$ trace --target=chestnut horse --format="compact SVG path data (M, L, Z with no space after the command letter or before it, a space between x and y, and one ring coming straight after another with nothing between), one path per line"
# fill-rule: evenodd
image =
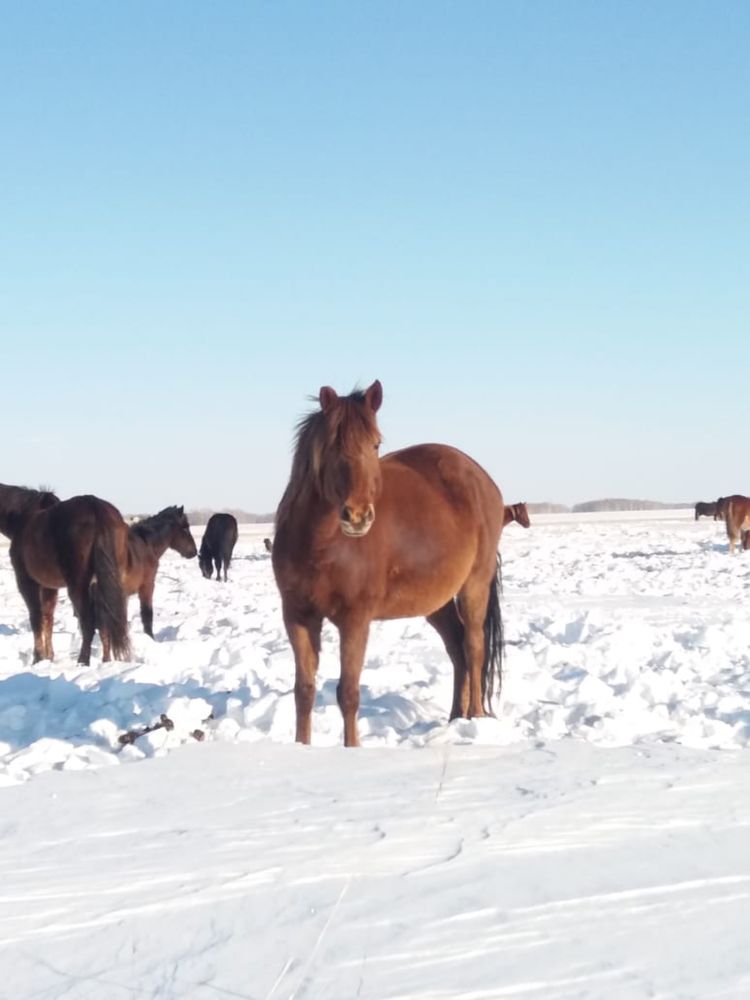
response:
M378 380L367 389L340 398L330 386L319 390L320 409L309 414L298 426L290 479L277 511L271 559L282 602L283 617L295 658L296 741L309 744L323 618L329 618L339 630L341 667L337 698L343 717L345 746L356 746L360 679L371 621L424 615L441 636L454 668L454 689L451 718L483 716L490 712L495 680L501 681L502 624L499 600L498 545L504 519L504 503L498 487L477 463L454 447L425 443L379 457L380 436L376 416L382 401L382 386Z
M748 537L747 533L750 529L750 497L739 495L719 498L716 503L715 520L724 520L729 541L729 551L732 555L739 540L744 551L748 546Z
M140 604L140 615L145 634L153 639L153 592L160 559L169 547L185 558L194 558L198 552L183 507L171 506L130 526L128 530L127 565L122 579L128 597L138 592ZM105 632L102 636L103 661L110 661L109 639Z
M108 635L116 658L127 659L130 654L125 593L120 579L126 560L127 526L116 508L107 502L91 495L79 496L62 502L52 493L11 486L0 485L0 531L11 539L10 556L19 590L27 605L34 639L33 662L53 658L52 633L53 618L59 588L66 586L81 628L82 641L78 662L88 665L95 628Z
M517 522L522 528L530 528L530 520L526 505L525 503L516 503L514 504L505 506L504 521L504 527L513 521Z

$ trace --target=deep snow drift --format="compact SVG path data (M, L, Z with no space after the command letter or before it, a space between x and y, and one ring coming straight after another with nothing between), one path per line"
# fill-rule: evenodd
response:
M30 666L31 641L24 607L16 591L5 547L0 545L0 785L0 997L87 997L405 998L582 997L747 997L750 993L750 865L745 847L750 816L747 743L750 736L750 553L730 558L720 524L672 515L546 516L526 532L511 524L503 540L507 658L497 719L447 724L453 675L438 638L422 620L373 625L362 683L361 751L343 751L336 693L336 631L326 627L311 749L294 746L293 668L261 527L243 530L227 585L201 579L196 562L165 556L155 595L155 643L144 637L131 600L134 663L77 667L78 635L68 600L61 595L54 635L58 662ZM123 747L117 737L156 723L163 712L174 722Z

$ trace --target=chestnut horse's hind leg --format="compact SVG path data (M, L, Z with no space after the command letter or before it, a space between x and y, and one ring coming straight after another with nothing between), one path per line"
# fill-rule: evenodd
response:
M43 649L45 658L52 661L54 656L52 637L54 614L58 596L58 589L48 588L41 588L41 620Z
M369 631L369 620L354 619L346 621L339 625L341 668L340 680L337 689L337 700L344 720L344 746L349 747L359 747L357 721L360 699L360 682Z
M453 700L450 715L450 720L466 717L469 703L469 677L464 649L464 628L458 613L455 601L453 599L425 619L440 635L453 665L454 675Z
M473 718L486 716L482 695L482 675L485 653L485 644L484 625L489 601L490 587L485 579L474 578L467 581L458 596L459 612L464 625L464 648L468 670L469 692L467 718Z
M296 616L284 608L284 621L294 655L295 665L296 741L308 745L311 739L311 718L315 697L315 681L319 659L322 618L316 615Z
M82 643L77 663L88 666L90 662L91 648L96 626L94 611L94 598L90 588L86 583L68 586L68 593L79 623L82 636Z

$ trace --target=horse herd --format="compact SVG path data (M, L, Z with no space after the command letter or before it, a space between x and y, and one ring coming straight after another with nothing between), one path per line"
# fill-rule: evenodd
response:
M328 385L320 389L317 408L298 423L289 481L276 512L274 540L265 539L281 599L283 619L295 661L296 740L309 744L323 621L327 618L337 627L340 639L340 677L337 689L346 746L358 746L359 685L371 621L424 615L441 637L453 667L453 695L450 718L490 715L493 692L501 680L503 629L500 605L500 545L502 531L511 521L530 526L525 504L505 505L500 489L478 463L456 448L440 444L417 445L381 456L377 415L384 397L379 380L367 388L341 397ZM100 631L104 657L128 658L127 595L138 592L144 629L152 636L151 596L159 559L168 546L190 559L197 552L183 508L171 507L129 527L113 505L90 495L62 501L49 492L0 485L0 531L11 539L10 554L20 592L27 603L34 639L34 661L52 657L51 627L58 588L67 586L83 635L80 662L88 663L95 629ZM203 575L226 573L237 536L237 523L231 515L214 515L206 528L199 559ZM731 552L740 537L745 548L750 547L750 498L734 496L695 507L695 516L710 515L725 519Z
M345 745L358 745L359 683L371 620L425 615L442 638L455 673L451 718L486 715L500 673L503 635L499 599L499 546L502 529L513 521L529 527L526 504L505 505L499 488L476 462L458 450L439 444L420 445L380 457L376 414L382 402L382 386L376 381L366 390L341 397L328 386L319 391L320 408L303 419L298 429L290 479L277 511L275 538L264 539L281 597L283 618L295 658L296 737L309 743L322 622L328 617L340 631L341 671L337 694L343 716ZM137 592L144 631L153 638L153 591L159 560L168 547L189 559L198 553L183 507L172 506L128 526L116 506L91 494L62 500L49 491L0 484L0 532L10 538L10 557L19 590L27 606L34 640L33 662L53 658L52 626L59 588L66 586L82 632L79 663L89 664L94 633L99 630L103 660L130 658L127 599ZM232 514L214 514L206 526L198 559L203 576L226 580L238 527Z
M78 496L62 501L52 492L0 484L0 532L10 539L10 557L19 590L27 606L34 640L33 662L53 658L52 629L59 588L66 587L81 629L82 643L77 662L88 665L95 631L100 633L103 660L130 658L127 610L128 596L139 594L140 614L145 633L153 638L153 592L159 561L169 547L185 558L194 558L198 552L183 507L171 506L128 525L115 505L92 495ZM204 577L211 578L214 563L218 581L222 567L225 581L237 534L237 520L230 514L215 514L207 524L198 560Z
M720 497L713 503L699 502L695 504L695 521L704 516L711 516L715 521L724 520L729 542L729 553L734 553L736 544L740 542L742 549L746 550L750 549L750 497L736 494L728 497Z

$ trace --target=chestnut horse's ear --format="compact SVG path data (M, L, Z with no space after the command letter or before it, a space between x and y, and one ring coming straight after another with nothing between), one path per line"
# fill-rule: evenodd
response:
M328 386L325 386L320 389L319 396L319 400L322 411L326 414L338 401L338 395L334 389Z
M379 380L377 380L366 390L365 397L373 412L377 412L381 405L382 404L383 394L382 386Z

